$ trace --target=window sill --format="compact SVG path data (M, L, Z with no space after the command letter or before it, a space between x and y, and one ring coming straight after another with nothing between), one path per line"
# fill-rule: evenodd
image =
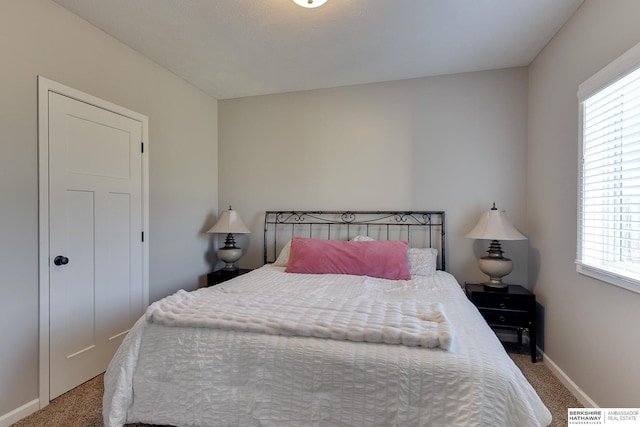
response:
M640 294L640 282L635 280L608 272L589 266L579 263L581 262L576 261L576 271L580 274L591 277L598 280L627 290L636 293Z

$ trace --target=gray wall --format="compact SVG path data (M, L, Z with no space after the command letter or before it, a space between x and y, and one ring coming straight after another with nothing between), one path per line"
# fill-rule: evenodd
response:
M638 365L640 350L637 328L640 323L640 295L577 274L575 269L577 216L577 185L579 137L577 86L640 41L640 3L636 0L587 0L532 64L529 68L527 209L530 244L529 280L545 310L544 317L545 354L597 404L604 407L640 407L640 372Z
M348 210L427 209L447 211L449 249L448 268L461 282L486 278L477 268L477 256L483 256L489 241L475 242L462 236L473 228L483 210L489 209L494 201L525 234L526 106L527 72L525 68L510 69L407 80L219 101L219 205L233 205L253 232L242 243L249 244L248 251L240 262L241 266L254 267L262 264L262 212L273 209ZM504 242L503 247L516 266L508 281L527 285L527 242Z
M0 220L0 403L0 417L38 398L38 246L37 75L43 76L149 116L150 196L150 297L152 301L182 288L195 289L199 276L210 270L210 238L200 231L213 223L212 215L217 214L217 101L117 41L49 0L3 0L0 4Z

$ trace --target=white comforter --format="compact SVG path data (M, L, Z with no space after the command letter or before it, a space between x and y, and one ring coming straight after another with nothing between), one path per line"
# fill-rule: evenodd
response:
M106 372L103 413L106 426L120 426L126 423L139 422L185 426L545 426L551 422L550 413L506 353L497 339L451 275L442 272L430 277L416 277L410 281L388 281L354 276L289 274L276 267L267 266L199 293L249 295L270 288L272 292L293 295L323 294L328 286L334 298L357 298L365 292L390 301L399 300L407 296L426 304L440 303L457 337L452 350L270 334L185 326L166 327L141 318L125 339Z

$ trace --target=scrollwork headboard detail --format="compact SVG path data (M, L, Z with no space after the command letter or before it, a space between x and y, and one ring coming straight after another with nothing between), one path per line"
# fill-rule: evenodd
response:
M411 247L434 248L438 249L438 269L446 270L445 255L445 211L286 211L282 211L266 211L264 226L264 263L273 263L284 245L294 236L328 239L349 240L358 235L365 235L380 240L407 240Z

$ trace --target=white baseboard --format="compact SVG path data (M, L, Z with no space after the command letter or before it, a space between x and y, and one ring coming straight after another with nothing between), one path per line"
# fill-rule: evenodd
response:
M581 389L567 376L565 372L561 370L557 364L550 358L537 346L537 351L543 356L543 362L562 383L578 400L585 408L599 408L599 406Z
M0 416L0 427L7 427L16 422L35 412L40 409L39 399L35 399L6 414Z

